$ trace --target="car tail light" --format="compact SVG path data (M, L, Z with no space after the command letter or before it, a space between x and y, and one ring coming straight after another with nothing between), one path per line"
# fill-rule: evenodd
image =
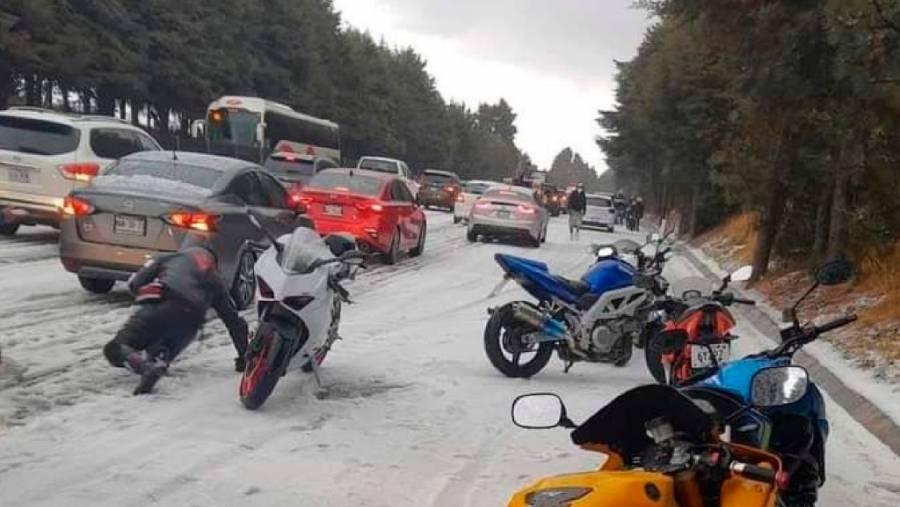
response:
M64 214L72 216L83 216L92 214L95 210L95 207L88 201L71 196L66 196L63 200L62 210Z
M523 214L535 214L537 210L533 207L525 205L519 205L518 207L518 211Z
M456 201L459 202L464 202L464 196L461 192L458 196L457 194Z
M257 282L259 289L261 297L267 299L274 299L274 292L271 287L267 284L263 278L257 276Z
M176 212L164 216L163 220L167 223L173 226L190 229L203 232L211 232L216 230L216 223L220 220L220 216L201 212Z
M357 203L356 208L361 211L366 211L366 210L378 213L382 212L384 209L384 205L377 203Z
M314 297L310 296L292 296L284 299L283 303L287 306L295 311L300 311L314 301Z
M67 179L79 181L89 181L99 174L100 166L95 163L73 163L69 164L65 164L58 167L61 175Z

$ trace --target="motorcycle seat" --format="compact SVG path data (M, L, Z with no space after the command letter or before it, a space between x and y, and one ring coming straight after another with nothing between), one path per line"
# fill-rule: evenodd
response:
M577 295L581 295L586 293L591 289L586 283L579 281L571 280L554 274L553 278L558 282L564 286Z

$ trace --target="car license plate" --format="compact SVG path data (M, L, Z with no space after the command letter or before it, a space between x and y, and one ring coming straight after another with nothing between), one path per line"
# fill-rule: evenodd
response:
M730 357L730 343L718 343L709 345L709 347L700 345L695 345L691 346L691 368L705 368L713 366L717 363L720 364L727 362ZM716 358L716 363L714 363L710 352L711 348Z
M324 205L324 214L331 216L342 216L342 212L343 210L342 206L338 205Z
M496 214L498 218L503 219L509 219L510 217L510 212L508 211L497 211Z
M30 171L25 169L9 168L7 170L7 177L8 181L15 183L28 184L30 183Z
M116 234L135 235L142 236L146 235L146 219L142 217L138 217L122 215L116 215L114 218L114 230Z

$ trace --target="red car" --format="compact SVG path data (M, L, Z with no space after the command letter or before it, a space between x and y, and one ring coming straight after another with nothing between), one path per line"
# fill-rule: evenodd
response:
M426 234L426 218L404 181L392 174L360 169L326 169L315 175L294 198L307 206L309 217L314 221L317 232L323 235L344 232L354 236L362 249L383 254L388 265L396 263L404 251L414 257L420 255L424 249Z

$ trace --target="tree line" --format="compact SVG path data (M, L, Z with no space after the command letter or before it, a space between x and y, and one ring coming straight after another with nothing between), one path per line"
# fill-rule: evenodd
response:
M851 252L894 243L900 232L900 2L881 0L643 0L636 3L660 19L648 32L634 60L618 63L616 109L602 112L598 121L608 134L598 140L619 183L645 195L656 212L680 214L682 233L695 235L720 222L726 215L748 211L758 216L754 263L757 278L766 272L771 255L807 260L813 264Z
M218 0L210 3L179 0L7 0L0 4L0 109L15 104L57 108L69 111L119 116L136 124L141 123L163 139L171 134L187 135L191 121L205 117L205 108L213 99L226 94L258 96L284 103L306 113L335 121L341 125L344 157L348 162L368 153L402 158L415 168L440 168L458 171L461 176L497 179L512 175L527 159L514 143L516 114L504 100L472 110L461 104L444 102L426 68L426 61L411 49L394 49L357 30L344 27L330 0Z

